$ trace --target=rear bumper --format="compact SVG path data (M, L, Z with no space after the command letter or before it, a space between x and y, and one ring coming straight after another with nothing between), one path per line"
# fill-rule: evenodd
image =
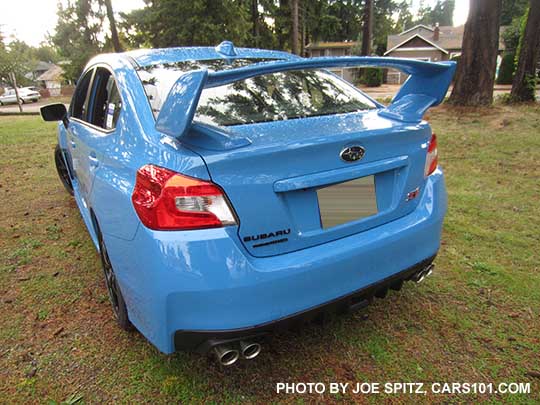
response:
M430 176L422 192L417 208L411 213L399 219L361 233L317 246L278 256L259 258L251 256L239 242L233 227L186 232L157 232L140 226L133 240L129 241L104 236L127 305L131 322L161 351L169 353L177 349L199 349L206 340L227 337L229 333L242 335L264 332L272 326L281 326L283 320L291 320L327 305L342 304L353 298L361 300L386 284L407 278L433 258L439 247L442 224L446 208L446 194L442 172L438 171Z
M400 290L404 282L410 280L421 271L429 267L436 256L433 256L400 272L390 276L372 285L367 286L344 296L295 314L263 324L249 327L231 330L212 330L192 331L180 330L175 332L174 337L175 350L197 351L204 353L218 345L261 337L269 333L289 329L303 323L309 322L327 314L351 311L366 307L373 298L377 296L383 298L389 289Z

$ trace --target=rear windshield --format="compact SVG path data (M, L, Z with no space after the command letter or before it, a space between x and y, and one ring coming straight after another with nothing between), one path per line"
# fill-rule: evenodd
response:
M324 70L300 70L263 75L222 86L203 90L194 119L196 121L212 125L227 126L345 113L376 108L375 104L356 88ZM240 67L252 63L268 61L261 59L237 59L229 62L223 60L191 61L172 64L154 65L138 69L138 73L144 87L154 114L157 115L172 86L181 75L188 71L205 68L211 71Z

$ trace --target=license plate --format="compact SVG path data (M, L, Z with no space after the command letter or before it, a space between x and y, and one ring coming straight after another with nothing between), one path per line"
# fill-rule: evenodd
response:
M377 206L374 179L374 175L365 177L323 188L317 190L321 221L321 224L324 229L371 216L377 214Z

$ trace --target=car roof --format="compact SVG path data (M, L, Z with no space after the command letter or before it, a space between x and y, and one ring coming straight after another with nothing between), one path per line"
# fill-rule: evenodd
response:
M235 48L231 41L224 41L216 47L185 47L154 49L142 49L126 52L122 54L132 59L141 67L157 64L183 62L181 61L194 60L229 59L249 58L278 59L292 60L299 59L299 57L286 52L251 48Z

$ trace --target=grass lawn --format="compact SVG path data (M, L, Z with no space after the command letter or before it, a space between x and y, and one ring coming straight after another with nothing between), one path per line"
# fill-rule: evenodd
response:
M478 400L540 403L540 150L540 106L513 107L499 106L485 110L462 110L443 107L428 114L439 140L440 161L445 170L450 203L435 274L420 285L407 284L400 292L392 292L385 300L376 300L366 311L331 319L324 327L316 326L271 337L257 360L221 369L213 358L183 353L167 356L160 354L136 332L126 333L117 328L112 318L98 258L75 205L56 177L53 161L55 125L44 123L37 117L0 117L0 194L3 198L0 207L0 403L82 402L243 402L353 401L375 403L385 400L397 403L416 401L474 402ZM275 395L276 382L358 382L530 382L531 395L414 396L410 395Z

